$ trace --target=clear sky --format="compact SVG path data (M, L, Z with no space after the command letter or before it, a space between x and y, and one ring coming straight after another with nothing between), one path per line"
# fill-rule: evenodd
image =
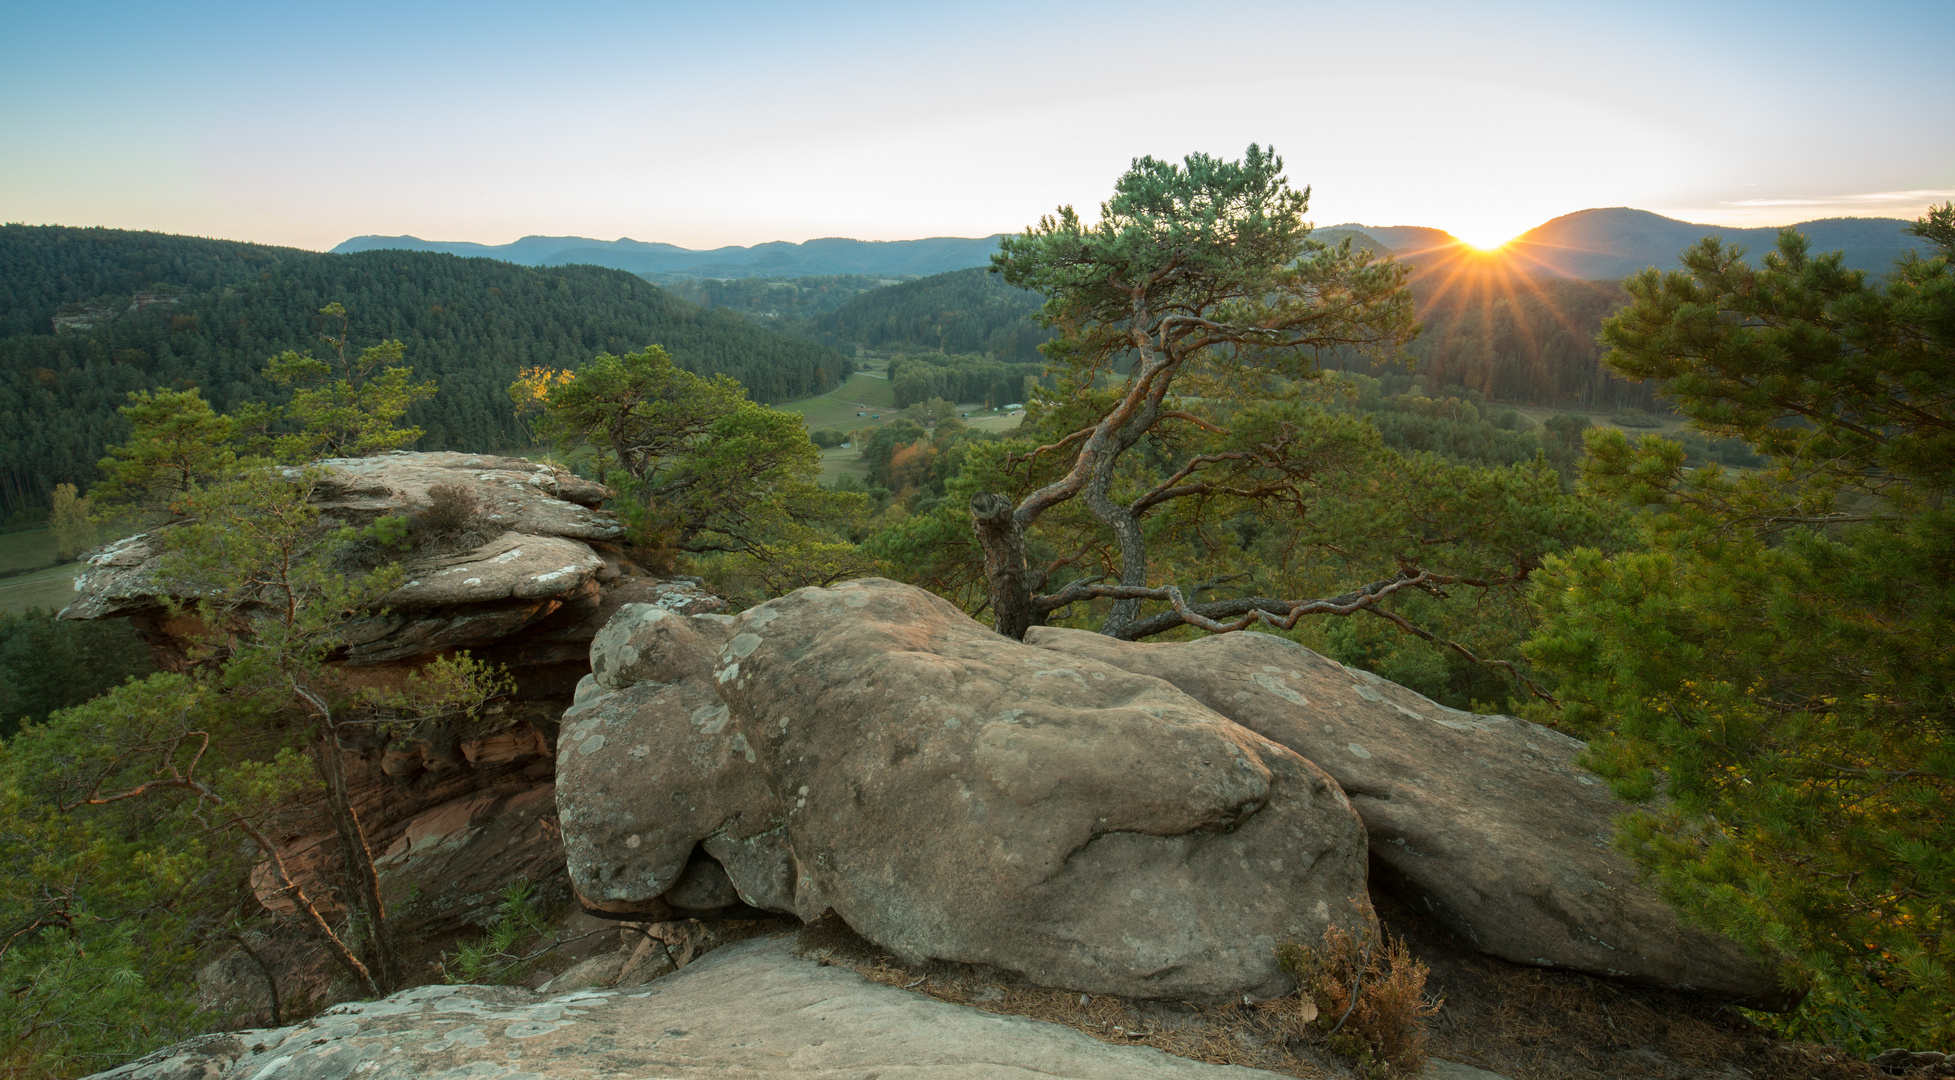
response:
M1061 202L1092 212L1133 156L1238 155L1251 140L1278 148L1294 183L1314 186L1314 221L1430 225L1486 242L1584 207L1630 205L1697 222L1754 226L1841 215L1913 216L1955 193L1955 4L1947 0L1699 2L1298 2L682 3L56 3L0 0L0 220L148 229L323 248L360 233L500 243L533 233L665 241L695 248L836 235L879 240L1019 230Z

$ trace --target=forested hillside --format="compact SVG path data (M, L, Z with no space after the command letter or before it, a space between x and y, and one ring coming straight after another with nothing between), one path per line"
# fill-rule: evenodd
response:
M952 271L862 294L812 323L813 331L874 349L923 349L948 353L984 354L1001 361L1036 362L1042 360L1036 346L1053 336L1030 318L1043 302L1039 295L1009 286L985 268Z
M903 408L937 399L957 403L980 403L987 408L997 408L1030 400L1029 383L1039 381L1046 371L1044 363L1010 363L978 356L935 353L917 353L890 360L887 371L896 408Z
M1658 408L1654 385L1622 379L1605 367L1596 336L1604 319L1628 302L1628 295L1614 281L1580 281L1561 279L1491 278L1442 273L1415 273L1412 283L1424 331L1405 349L1431 385L1469 387L1494 400L1516 403L1593 408Z
M1653 389L1608 373L1595 338L1604 318L1628 301L1617 283L1532 278L1455 256L1422 258L1414 254L1411 284L1424 330L1406 349L1431 387L1469 387L1490 399L1523 404L1596 408L1656 408ZM1004 364L1043 363L1038 345L1053 335L1034 321L1042 299L982 269L971 269L865 291L835 306L829 289L825 315L816 296L801 297L792 290L841 279L801 279L797 282L704 282L688 284L701 298L722 296L783 330L837 345L856 344L871 350L979 355ZM1323 357L1326 367L1378 375L1397 367L1363 356L1331 352ZM1355 245L1379 247L1381 243L1353 230L1335 227L1319 233L1329 243L1351 236ZM986 395L973 393L955 400L984 400Z
M704 310L625 272L585 266L538 269L487 259L400 250L334 255L157 234L9 225L0 234L0 295L25 298L5 309L9 334L0 338L0 514L43 509L55 483L90 483L103 448L125 434L117 409L134 389L198 386L219 410L283 396L258 374L267 358L285 349L317 350L321 307L337 301L350 313L349 342L357 347L399 338L418 376L439 381L441 394L415 408L408 419L427 430L419 449L492 449L526 444L505 390L521 367L574 367L600 352L625 353L658 342L688 371L731 374L759 401L778 402L825 392L846 376L850 362L836 351L760 327L732 312Z
M82 308L113 304L116 311L128 308L135 294L164 287L203 290L254 278L262 271L286 259L314 257L314 253L295 249L157 233L91 228L41 228L10 224L0 227L0 337L49 333L64 304Z
M1604 366L1597 336L1604 319L1630 302L1618 280L1642 268L1677 269L1677 252L1709 234L1749 249L1751 263L1776 243L1776 228L1738 229L1686 223L1638 209L1589 209L1551 220L1492 252L1479 251L1438 230L1412 227L1379 228L1342 225L1318 230L1318 238L1332 242L1351 236L1354 244L1387 253L1415 268L1411 281L1424 331L1406 348L1431 386L1466 386L1500 401L1551 406L1652 409L1658 406L1653 385L1622 378ZM1846 266L1883 276L1903 254L1926 252L1927 243L1906 233L1907 222L1881 218L1842 218L1802 223L1794 227L1808 236L1815 251L1841 250ZM1344 356L1331 365L1378 373L1375 365Z
M766 325L794 332L807 332L813 319L833 312L861 294L901 283L903 279L884 276L851 274L773 278L698 278L659 282L661 286L680 298L707 308L734 310Z
M579 237L528 236L506 245L424 240L411 236L362 236L349 239L332 250L341 254L383 249L443 252L457 255L493 257L532 266L599 265L660 278L782 278L815 275L929 275L960 268L984 266L997 245L997 235L979 238L940 237L897 241L866 241L844 238L820 238L797 243L783 241L700 250L623 238L611 242Z

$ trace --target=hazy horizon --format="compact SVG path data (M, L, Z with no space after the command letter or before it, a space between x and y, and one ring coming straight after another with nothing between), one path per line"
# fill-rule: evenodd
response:
M1838 216L1911 218L1955 194L1955 127L1930 123L1936 101L1955 100L1955 75L1938 44L1955 35L1955 7L1910 0L1842 7L1812 3L1657 4L1605 10L1506 0L1474 9L1425 2L1360 12L1341 5L1232 2L1199 13L1158 3L987 6L981 14L885 4L581 5L550 7L349 4L332 13L213 2L168 9L124 3L15 7L2 22L16 42L43 42L0 73L0 133L15 150L0 161L0 220L145 229L325 249L360 234L500 244L527 235L626 237L698 249L830 237L885 240L1016 232L1062 203L1090 214L1134 156L1239 155L1252 140L1278 149L1294 184L1313 186L1313 220L1430 226L1484 243L1581 209L1627 205L1697 224L1747 228ZM1193 60L1174 53L1178 31L1214 41Z
M421 236L410 233L359 233L317 250L327 251L350 241L367 237L402 237L430 243L473 243L488 247L503 247L534 237L571 238L602 242L671 243L662 239L624 235L612 236L547 233L531 231L504 239L484 240L472 237ZM861 237L826 235L795 239L784 237L739 244L672 245L694 251L707 252L731 247L750 248L780 243L805 244L821 240L851 240L871 242L896 242L943 239L978 239L1018 231L1001 229L967 236L943 234L868 239ZM1709 227L1740 228L1781 227L1821 220L1913 220L1920 214L1836 214L1736 225L1705 221L1684 223ZM1405 228L1442 228L1428 223L1375 221L1367 222L1318 220L1311 223L1315 229L1354 228L1400 229ZM1554 220L1591 210L1629 209L1643 210L1639 207L1585 207L1524 227L1516 236Z

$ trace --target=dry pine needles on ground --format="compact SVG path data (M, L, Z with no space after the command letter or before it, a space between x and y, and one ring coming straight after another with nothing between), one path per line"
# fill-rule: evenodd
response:
M1390 944L1370 961L1402 1003L1421 1002L1425 1054L1492 1071L1515 1080L1875 1080L1889 1074L1838 1048L1780 1039L1735 1010L1692 997L1563 971L1513 965L1464 948L1390 899L1374 897ZM850 968L875 981L968 1007L1062 1024L1111 1044L1148 1046L1194 1060L1259 1068L1312 1080L1363 1076L1323 1041L1325 1003L1312 996L1319 1017L1307 1021L1309 1008L1298 995L1252 1004L1210 1006L1087 995L1035 986L1009 973L978 966L937 962L905 966L831 916L800 930L800 954ZM1406 977L1416 965L1430 970L1422 988Z

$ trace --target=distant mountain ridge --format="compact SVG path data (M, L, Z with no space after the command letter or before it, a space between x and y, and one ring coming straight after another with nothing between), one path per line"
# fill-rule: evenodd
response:
M609 241L580 237L528 236L504 245L371 235L350 238L331 250L337 255L390 248L492 258L533 267L581 264L607 267L666 281L688 278L790 278L831 275L882 275L920 277L985 266L1004 233L978 238L940 237L895 242L829 238L698 250L625 238ZM1738 228L1688 223L1643 210L1620 207L1588 209L1557 217L1516 237L1492 255L1518 274L1586 280L1619 279L1648 266L1674 270L1679 252L1710 234L1747 248L1754 257L1775 246L1778 227ZM1817 251L1843 250L1847 266L1879 275L1907 252L1927 253L1927 243L1904 232L1909 221L1890 218L1830 218L1797 223ZM1334 242L1348 235L1360 244L1416 262L1477 252L1444 230L1419 226L1376 226L1347 223L1319 228L1318 237Z
M1688 223L1643 210L1619 207L1582 210L1558 217L1521 234L1497 250L1482 256L1504 262L1509 270L1531 276L1594 280L1618 280L1647 267L1679 269L1678 253L1709 235L1746 248L1752 261L1775 246L1780 227L1739 228ZM1883 275L1909 251L1926 256L1930 245L1904 231L1912 222L1891 218L1828 218L1790 225L1807 236L1815 253L1842 250L1846 267ZM1355 244L1378 247L1405 261L1421 264L1476 253L1444 230L1413 226L1375 226L1343 224L1319 228L1318 235L1329 242L1353 235Z
M423 251L492 258L528 266L595 265L648 276L683 276L699 278L790 277L857 274L923 276L987 265L1003 233L981 238L942 237L899 241L865 241L842 238L820 238L801 243L779 242L701 250L624 238L608 241L579 237L528 236L503 246L456 241L430 241L411 236L388 237L371 235L352 238L331 249L336 255L383 249Z

